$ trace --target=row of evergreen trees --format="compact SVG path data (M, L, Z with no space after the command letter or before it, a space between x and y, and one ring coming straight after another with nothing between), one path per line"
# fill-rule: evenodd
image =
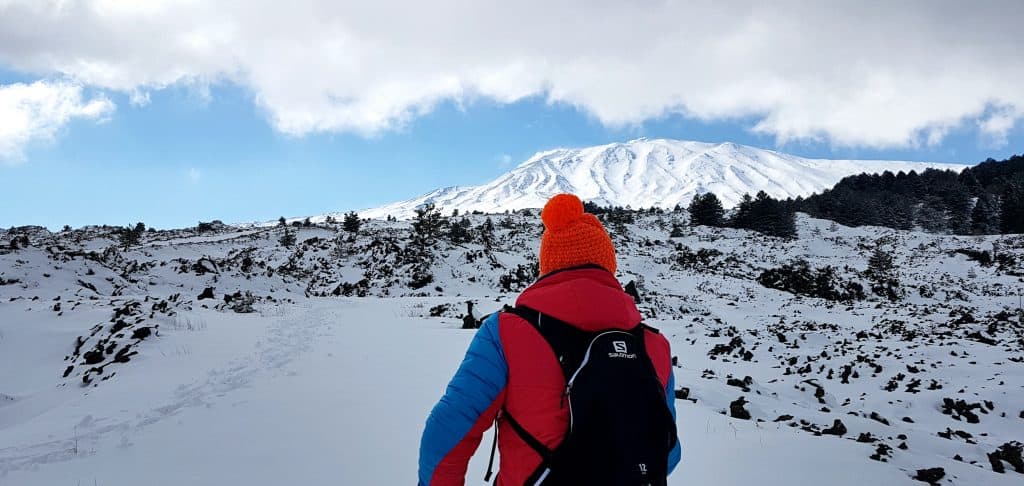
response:
M356 212L352 211L344 214L342 222L342 227L345 231L353 233L358 233L362 223L362 220ZM314 226L309 217L301 222L297 221L292 221L291 226L296 227L310 227ZM325 224L330 225L337 224L338 220L329 214L325 219ZM278 219L278 225L282 227L288 226L287 220L283 216Z
M919 174L913 171L905 173L862 174L845 178L831 189L807 198L786 201L795 210L805 212L817 218L829 219L848 226L874 225L902 229L922 228L927 231L960 234L977 234L1024 233L1024 156L1014 156L1004 161L989 160L960 172L928 169Z
M722 203L715 194L710 192L696 195L687 209L691 217L691 224L719 227L730 227L753 230L767 235L785 238L792 238L796 236L795 215L793 208L785 202L773 198L763 191L759 191L755 198L746 193L733 212L727 219Z

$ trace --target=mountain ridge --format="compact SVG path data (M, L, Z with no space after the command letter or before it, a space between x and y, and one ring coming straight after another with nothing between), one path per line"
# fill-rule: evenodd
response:
M804 197L832 187L844 177L861 173L922 171L929 168L963 170L967 165L936 162L813 159L729 142L715 143L662 139L641 139L580 148L561 148L539 151L506 173L483 185L442 187L416 197L357 212L364 218L382 218L393 216L402 219L414 217L416 208L431 203L446 212L456 209L489 213L541 207L550 196L560 192L573 192L583 199L602 205L672 208L677 204L687 206L695 194L714 192L727 208L736 205L745 193L754 194L762 190L775 198ZM329 213L311 218L315 221L340 214Z

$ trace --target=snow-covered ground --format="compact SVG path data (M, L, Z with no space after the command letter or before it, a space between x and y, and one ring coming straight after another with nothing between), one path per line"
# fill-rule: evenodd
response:
M460 329L466 301L475 302L476 318L511 302L532 277L539 228L536 214L496 215L494 242L437 240L424 263L411 249L407 223L370 222L355 236L335 226L296 228L298 244L290 249L278 244L283 228L220 229L203 235L191 230L147 234L137 248L116 251L109 231L99 227L59 234L27 229L32 247L0 252L0 485L410 484L415 480L418 443L424 420L460 361L474 331ZM939 236L874 228L853 229L800 217L800 239L786 242L738 230L683 227L681 237L668 238L673 224L686 222L683 214L646 214L614 231L620 257L620 280L637 282L649 322L668 336L678 360L676 387L690 399L677 401L684 461L670 479L670 485L913 484L918 469L943 467L942 485L1019 485L1024 477L1003 461L1006 473L995 473L987 455L1002 445L1024 440L1024 329L1017 309L1024 271L1024 238ZM837 282L860 282L868 298L840 303L766 288L755 280L764 268L773 268L802 257L813 267L835 266ZM873 295L863 269L876 246L894 255L902 298L895 302ZM994 250L1014 259L984 267L955 249ZM467 484L483 484L488 435L470 466ZM729 417L730 405L742 396L751 420ZM963 402L959 412L942 413L945 398ZM411 273L426 268L433 281L412 283ZM841 436L821 434L837 420L847 429ZM471 216L471 234L479 235L486 216ZM12 236L0 230L0 245Z

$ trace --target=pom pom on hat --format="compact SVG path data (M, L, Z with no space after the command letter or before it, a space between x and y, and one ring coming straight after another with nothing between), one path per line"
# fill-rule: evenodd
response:
M543 222L546 229L550 231L557 231L565 229L582 218L584 213L583 204L577 196L570 194L558 194L550 199L545 205L542 211L541 216Z
M541 217L545 228L540 247L540 273L545 274L562 269L589 264L596 264L614 274L618 268L613 244L606 230L595 216L584 212L583 204L577 196L570 194L558 194L550 199L542 210Z

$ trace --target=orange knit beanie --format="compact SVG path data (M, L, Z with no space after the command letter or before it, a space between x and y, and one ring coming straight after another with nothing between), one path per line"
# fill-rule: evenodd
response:
M587 264L596 264L614 274L617 268L615 252L611 239L602 224L593 214L585 213L582 202L573 194L558 194L550 199L542 210L541 217L545 227L540 246L540 274L544 275L557 270Z

